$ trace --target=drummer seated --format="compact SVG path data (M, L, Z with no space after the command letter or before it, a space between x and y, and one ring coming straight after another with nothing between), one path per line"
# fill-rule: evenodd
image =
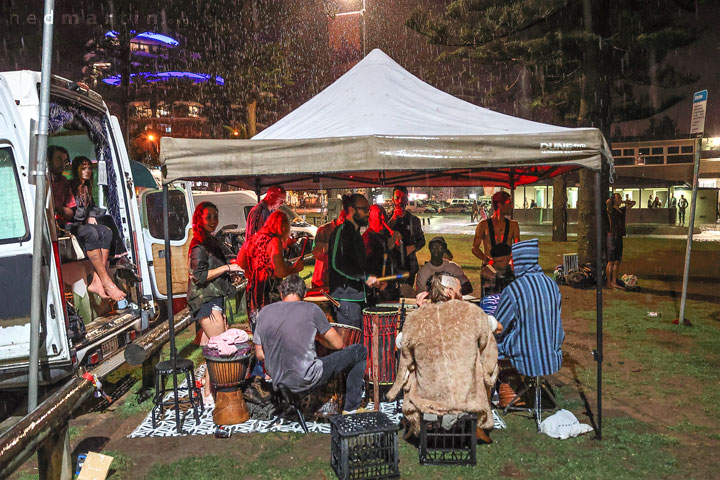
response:
M306 292L305 282L297 275L290 275L283 279L279 287L282 301L265 306L258 314L256 329L253 337L257 359L265 361L265 369L271 377L275 390L282 386L295 393L305 392L325 384L337 373L347 373L344 407L344 413L353 413L361 406L363 387L363 378L366 366L367 351L363 345L356 344L343 348L342 338L331 325L323 312L317 305L302 301ZM315 349L316 336L320 343L329 348L339 350L327 356L318 359Z
M429 280L435 273L446 272L452 274L460 280L461 284L461 295L469 295L473 290L472 284L460 266L456 263L451 261L453 255L449 250L445 239L441 236L436 236L428 244L431 257L419 271L416 277L415 290L417 294L427 290Z
M402 391L404 392L403 412L409 426L405 437L419 436L421 416L426 413L441 415L471 413L478 415L476 436L487 444L491 441L485 430L493 427L493 419L490 408L490 391L495 382L498 372L497 361L497 346L493 333L499 327L495 321L471 303L462 301L460 281L451 274L434 274L430 281L430 291L418 296L421 306L408 314L403 333L401 353L396 382L388 393L388 398L392 400Z

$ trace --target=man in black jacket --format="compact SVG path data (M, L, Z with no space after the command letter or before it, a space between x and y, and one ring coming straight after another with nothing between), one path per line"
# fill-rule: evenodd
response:
M330 266L330 295L340 302L340 307L336 310L338 323L349 325L362 328L362 310L366 302L365 285L372 286L377 283L377 277L368 273L366 256L364 243L359 231L361 226L367 226L370 206L366 198L359 194L352 194L349 199L347 209L346 220L334 230L330 238L328 255Z
M394 249L395 261L400 271L409 271L409 278L404 282L409 285L410 289L406 290L411 296L415 281L415 277L420 267L415 253L425 246L425 238L420 219L406 210L408 202L408 191L406 187L402 186L396 186L393 190L394 213L388 224L393 231L401 233L401 244L398 249Z

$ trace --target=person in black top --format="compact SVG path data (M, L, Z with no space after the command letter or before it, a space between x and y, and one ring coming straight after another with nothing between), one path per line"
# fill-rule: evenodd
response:
M362 328L362 309L366 302L365 285L372 287L377 284L377 276L370 274L368 270L364 243L359 231L361 226L368 226L368 221L370 206L366 198L359 194L352 194L348 201L346 220L334 230L330 238L328 255L330 266L330 295L340 302L340 307L336 309L338 323Z
M194 320L204 334L202 344L212 337L221 334L227 329L227 322L224 314L225 298L233 292L231 275L243 271L238 265L227 263L218 240L212 235L218 224L218 209L212 202L201 202L196 208L192 218L193 239L190 244L188 256L188 277L187 302ZM206 369L204 392L205 405L213 403L210 379Z
M378 205L370 205L369 226L362 236L365 248L367 263L367 269L369 273L378 277L397 273L397 268L394 262L392 251L398 248L397 242L400 238L400 232L390 232L384 222L384 209ZM396 282L384 283L378 285L379 290L372 289L374 300L396 300L399 294ZM371 304L376 303L371 300Z
M89 291L96 294L105 299L109 298L116 302L126 299L126 293L119 289L109 276L108 267L111 258L128 255L112 218L105 214L105 210L96 206L92 194L92 163L87 157L79 156L73 160L71 167L73 179L70 183L73 200L72 216L64 227L77 237L94 269L93 280L88 287Z
M402 186L396 186L393 190L394 213L387 225L395 232L399 232L401 236L401 243L398 248L393 250L394 260L400 271L409 271L409 278L403 281L411 287L409 291L412 295L412 290L419 267L416 252L425 246L425 239L421 224L420 219L405 210L408 202L408 192L406 187Z
M499 293L513 278L510 264L512 244L519 241L519 223L505 217L513 212L512 199L508 192L501 191L496 193L492 196L493 216L479 223L476 230L472 248L472 252L478 259L482 260L481 274L485 284L485 293Z
M607 250L608 260L606 268L607 288L623 289L623 286L618 282L617 275L623 252L623 237L626 233L625 228L626 215L627 209L632 208L636 203L631 200L627 200L623 201L620 193L614 193L607 201L607 212L609 224L607 239Z

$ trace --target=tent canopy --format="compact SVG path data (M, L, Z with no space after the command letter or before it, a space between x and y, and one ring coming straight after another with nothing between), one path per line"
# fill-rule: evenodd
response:
M498 113L466 102L430 86L408 72L377 48L326 89L251 140L221 140L161 138L161 160L166 167L165 184L179 179L220 180L245 188L256 189L279 183L290 189L314 189L386 186L398 183L421 186L456 186L486 184L514 186L532 183L582 166L599 171L604 161L613 162L608 146L600 130L592 128L572 129L534 122Z

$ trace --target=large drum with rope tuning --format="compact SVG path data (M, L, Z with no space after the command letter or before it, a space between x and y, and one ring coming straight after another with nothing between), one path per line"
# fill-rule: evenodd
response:
M372 307L363 310L363 332L364 344L368 353L366 376L370 382L376 381L381 385L394 384L397 370L396 359L396 348L395 341L397 333L399 310L395 307ZM377 358L377 367L374 366L375 358Z

